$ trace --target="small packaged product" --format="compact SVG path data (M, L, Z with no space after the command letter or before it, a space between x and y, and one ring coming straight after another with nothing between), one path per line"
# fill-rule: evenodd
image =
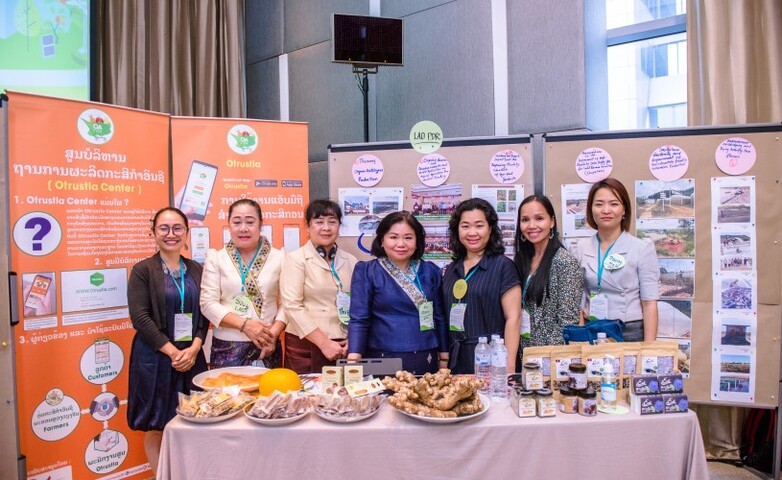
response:
M540 417L551 417L556 415L557 407L557 403L552 395L552 391L548 389L542 389L535 393L537 405L537 415Z
M516 415L521 418L532 417L536 416L536 401L533 392L519 387L511 389L511 406Z
M570 383L569 368L571 363L580 363L582 358L582 350L581 345L562 345L560 346L553 346L551 350L551 384L553 390L558 390L562 385L566 386Z
M659 391L664 394L683 393L683 381L682 374L676 374L658 375Z
M660 393L658 375L639 375L632 378L631 389L631 393L634 395L641 395L658 394Z
M686 394L677 393L677 394L663 394L664 408L664 413L668 414L671 413L684 413L688 411L688 398Z
M664 411L664 401L662 395L631 395L631 409L639 415L662 414Z
M343 380L343 368L336 366L324 366L322 369L322 388L324 393L332 393L344 385Z
M530 362L537 363L540 367L540 372L542 376L543 386L540 388L551 388L551 356L552 346L531 346L524 349L523 354L522 364Z

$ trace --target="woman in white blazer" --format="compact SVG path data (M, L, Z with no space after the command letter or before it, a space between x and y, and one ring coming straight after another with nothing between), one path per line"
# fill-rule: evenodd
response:
M243 199L235 202L229 207L228 224L232 240L221 250L210 249L207 254L202 277L200 303L202 314L214 324L210 363L212 368L249 365L260 359L267 368L281 367L281 351L278 338L286 325L277 319L279 280L284 257L283 252L270 246L270 242L260 233L262 222L261 207L253 199Z
M580 241L577 246L576 257L584 268L584 277L588 298L586 315L590 320L601 319L618 319L624 321L623 334L625 341L655 340L658 326L659 268L655 248L651 241L639 239L627 232L633 215L630 197L624 185L616 179L607 178L592 185L588 197L586 217L587 223L597 231L596 235Z

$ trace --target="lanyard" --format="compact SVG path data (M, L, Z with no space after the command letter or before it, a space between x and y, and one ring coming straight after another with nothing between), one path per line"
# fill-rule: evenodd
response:
M240 272L242 293L246 292L245 291L245 282L250 269L256 260L257 256L261 249L260 243L254 255L251 260L246 267L244 266L241 254L237 247L236 251Z
M414 276L415 277L411 278L407 274L403 272L403 273L407 279L413 281L425 299L428 301L428 299L420 281L418 273L418 269L415 264L411 261L410 267L413 272Z
M180 256L180 268L179 272L180 276L180 284L178 284L176 279L173 275L169 269L169 275L172 279L174 284L179 292L180 300L180 312L184 313L185 286L185 277L184 262Z
M601 287L602 277L604 269L604 264L609 255L612 248L618 239L613 242L608 248L604 256L601 260L601 242L599 237L596 233L597 242L598 240L597 255L597 289L599 293L601 291Z
M339 292L343 292L343 284L336 270L335 265L335 258L330 262L330 267L332 275L338 286Z
M522 309L524 308L526 301L526 295L528 288L530 282L533 274L529 274L526 279L523 287L522 298Z
M478 265L476 264L470 271L468 275L464 278L465 282L468 282L469 280L478 269Z

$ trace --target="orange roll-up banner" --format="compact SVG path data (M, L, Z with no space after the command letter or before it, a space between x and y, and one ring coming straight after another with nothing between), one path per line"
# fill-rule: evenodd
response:
M28 479L142 478L150 476L143 448L143 433L130 431L126 422L129 355L134 330L127 314L127 279L131 265L155 252L149 221L156 210L166 205L169 193L168 154L169 115L90 103L10 92L9 97L9 198L12 270L18 274L18 301L21 324L15 327L16 368L21 452L27 456Z
M263 214L262 232L276 248L296 249L305 238L303 209L309 201L308 152L308 125L301 123L232 119L172 117L171 122L173 183L175 195L174 204L186 213L191 222L190 239L191 256L195 260L204 262L208 248L221 249L230 238L228 231L228 209L234 201L244 198L254 199L260 204Z

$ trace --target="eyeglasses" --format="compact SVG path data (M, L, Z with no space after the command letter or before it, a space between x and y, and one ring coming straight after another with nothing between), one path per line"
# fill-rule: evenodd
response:
M162 225L157 225L154 229L155 233L161 236L167 236L171 231L174 236L180 236L184 234L187 230L185 226L181 224L176 224L172 226L164 224L160 224Z

